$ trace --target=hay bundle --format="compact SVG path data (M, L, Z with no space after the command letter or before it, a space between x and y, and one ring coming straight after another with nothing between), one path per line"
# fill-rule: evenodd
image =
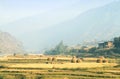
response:
M76 56L73 56L73 58L76 58Z
M53 58L49 57L48 56L47 61L52 61L52 59Z
M77 59L76 61L77 63L81 63L83 61L81 59Z
M99 56L99 59L103 59L102 60L106 58L103 56Z
M103 59L99 59L101 58L97 59L97 63L102 63L103 61Z
M48 57L47 60L46 64L48 64L52 62L52 58L50 57Z
M57 59L58 58L54 57L53 56L52 61L57 61Z
M76 59L77 60L75 56L74 56L71 61L71 63L76 63Z
M98 60L97 58L97 63L108 63L108 59L107 61L104 56L100 56Z
M79 58L83 61L84 61L84 58Z
M108 63L108 60L104 59L103 62L104 63Z

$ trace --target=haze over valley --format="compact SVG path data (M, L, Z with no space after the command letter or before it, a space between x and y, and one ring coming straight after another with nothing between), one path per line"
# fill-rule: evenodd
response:
M0 0L0 79L120 79L120 21L120 0Z
M9 21L4 21L5 18L3 16L3 23L1 19L0 31L1 30L9 33L13 36L19 40L23 43L25 49L28 50L38 51L41 50L48 48L52 48L62 40L63 40L66 45L72 45L81 44L87 42L95 42L103 40L108 40L115 37L120 35L119 30L120 32L120 22L119 24L120 16L120 8L119 10L120 5L120 1L118 0L110 0L108 1L102 0L98 2L94 0L88 2L87 4L83 5L86 2L79 0L74 1L70 0L68 4L67 1L60 1L52 3L49 3L51 2L45 3L44 1L41 3L39 3L33 7L37 9L32 12L31 14L30 9L30 8L33 9L32 7L29 8L25 6L26 5L22 3L23 1L19 3L20 2L13 3L14 5L11 7L8 6L12 5L11 3L7 3L10 4L3 10L3 9L6 4L4 1L3 4L0 9L4 12L3 13L7 11L10 8L16 15L12 16L10 20L10 15L12 12L8 13L6 19L9 18ZM19 4L17 7L19 8L20 5L21 4L22 5L26 8L22 10L23 7L21 7L20 12L21 14L17 14L19 13L13 11L17 9L12 7L15 5L18 4ZM28 6L37 4L35 3L37 2L32 3L32 1ZM46 5L38 5L44 3ZM57 4L50 7L48 7L52 5L53 4ZM20 17L13 17L15 16L19 15L18 16ZM41 8L44 7L44 10ZM22 15L22 12L23 13L25 14ZM88 5L87 7L85 6ZM25 15L28 14L27 16Z

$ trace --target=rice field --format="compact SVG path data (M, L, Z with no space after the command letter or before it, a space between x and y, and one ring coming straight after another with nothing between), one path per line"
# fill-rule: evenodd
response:
M90 68L103 67L107 67L105 66L110 67L115 66L118 64L112 63L72 63L58 64L45 64L35 63L29 64L23 63L25 64L12 64L7 66L10 68Z
M117 62L119 62L119 60L118 58L117 61L115 61L113 58L114 62L112 62L111 63L112 59L110 59L110 63L97 63L95 62L96 58L85 58L83 62L79 63L70 63L70 58L60 58L54 63L45 63L47 62L47 58L43 57L45 58L28 59L21 58L19 59L15 58L10 59L0 60L1 65L0 68L0 79L120 79L120 67L119 63L114 63Z

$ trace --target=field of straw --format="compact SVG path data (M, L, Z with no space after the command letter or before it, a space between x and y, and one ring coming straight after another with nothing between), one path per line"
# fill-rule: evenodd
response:
M52 62L47 60L48 57L51 57L49 56L32 56L26 57L18 56L16 57L10 56L8 57L0 58L0 79L120 79L120 59L110 59L112 58L106 59L110 62L104 63L98 63L95 61L99 58L84 58L82 62L78 63L71 63L71 61L72 57L58 57L57 55L57 61Z
M90 68L103 67L107 66L110 67L117 65L118 64L112 63L72 63L58 64L44 64L36 63L28 64L24 63L26 64L12 64L7 67L12 68Z

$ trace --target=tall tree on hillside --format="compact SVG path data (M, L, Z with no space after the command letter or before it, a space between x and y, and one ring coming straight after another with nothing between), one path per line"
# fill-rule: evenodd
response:
M61 54L64 55L65 53L66 47L63 43L63 41L61 41L55 48L57 54Z
M116 48L120 48L120 37L115 37L114 40L114 45Z
M62 40L57 46L56 44L56 47L52 49L45 52L45 54L50 55L65 55L67 46L64 45Z

